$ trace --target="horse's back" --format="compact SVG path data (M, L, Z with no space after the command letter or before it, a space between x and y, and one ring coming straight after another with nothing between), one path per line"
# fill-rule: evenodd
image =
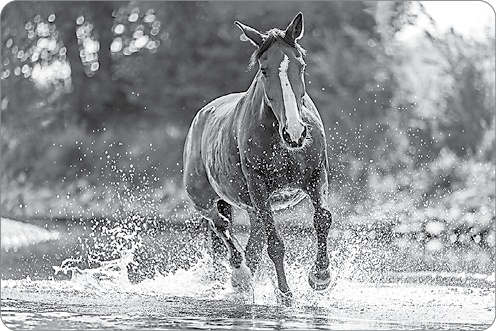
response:
M205 137L205 133L215 131L215 125L221 125L234 110L236 105L242 97L244 93L236 93L223 96L213 100L198 111L192 122L186 139L183 160L185 165L189 162L201 157L201 150L202 142Z
M187 139L195 138L199 135L203 135L204 130L206 125L212 117L219 119L224 119L231 114L232 111L234 111L236 105L244 94L245 93L232 93L215 99L206 105L201 109L197 113L190 127ZM186 146L186 150L189 149L187 144ZM197 138L195 142L200 142Z
M212 186L208 174L206 162L206 156L212 153L212 141L221 138L219 136L222 126L226 126L227 122L231 121L236 105L245 93L235 93L220 97L212 101L198 111L191 125L187 136L183 155L184 173L184 184L188 194L197 207L203 209L210 208L210 203L219 198L218 193Z

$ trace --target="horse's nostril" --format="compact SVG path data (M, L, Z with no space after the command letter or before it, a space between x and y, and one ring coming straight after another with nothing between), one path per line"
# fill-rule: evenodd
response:
M283 128L283 138L286 143L291 144L292 142L292 141L289 134L286 129L287 128Z
M283 128L282 135L283 140L291 147L294 148L300 147L302 146L305 139L306 138L307 130L306 126L305 126L301 136L298 140L299 141L293 141L290 136L286 129L287 128Z

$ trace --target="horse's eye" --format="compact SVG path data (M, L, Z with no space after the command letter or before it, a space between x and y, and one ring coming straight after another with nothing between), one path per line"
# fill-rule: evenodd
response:
M267 73L266 69L261 69L261 72L264 77L267 77Z

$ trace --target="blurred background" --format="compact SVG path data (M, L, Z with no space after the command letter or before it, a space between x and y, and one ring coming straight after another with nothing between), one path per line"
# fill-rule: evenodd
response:
M66 220L93 218L126 219L129 215L171 221L191 217L181 180L183 142L192 119L201 107L218 96L247 89L257 69L246 71L253 48L233 23L235 19L264 31L276 26L283 29L300 10L305 16L305 34L299 43L308 51L307 90L323 116L328 142L331 201L337 229L364 228L370 238L390 238L397 247L439 253L449 248L472 252L461 263L468 263L484 272L494 267L495 225L495 60L494 13L489 5L476 1L452 13L452 21L437 13L449 11L450 3L388 1L264 2L134 2L16 2L7 3L1 13L1 216L21 220L44 218Z

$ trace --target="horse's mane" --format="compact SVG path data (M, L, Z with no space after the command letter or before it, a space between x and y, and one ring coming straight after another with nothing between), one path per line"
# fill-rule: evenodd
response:
M262 55L275 43L278 41L282 41L291 47L297 50L304 56L306 55L306 50L298 44L295 40L288 36L286 36L285 31L275 28L263 33L263 40L261 44L254 52L251 57L248 68L249 70L253 68Z

